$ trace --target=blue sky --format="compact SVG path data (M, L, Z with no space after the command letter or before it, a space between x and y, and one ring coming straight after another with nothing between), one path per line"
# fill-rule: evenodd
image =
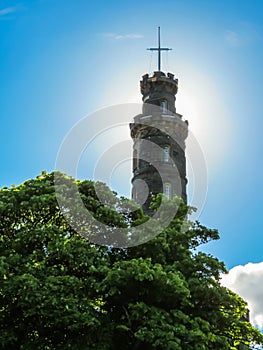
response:
M142 75L156 69L156 56L145 49L156 44L157 27L161 25L163 44L174 49L163 57L163 70L173 72L179 79L179 91L177 97L177 111L189 120L190 128L203 150L208 170L208 190L206 202L200 220L205 225L220 229L221 240L208 245L206 250L225 262L228 268L249 263L259 263L263 260L262 247L262 204L263 102L262 84L263 80L263 3L259 1L182 1L168 0L122 1L46 0L16 1L0 0L0 78L1 162L0 187L20 183L39 174L44 169L51 172L54 168L58 149L64 137L80 119L101 108L121 103L140 102L139 81ZM120 193L129 196L130 190L130 168L126 165L112 181L112 187ZM96 161L96 148L88 154L91 163ZM92 177L92 172L87 171L87 177Z

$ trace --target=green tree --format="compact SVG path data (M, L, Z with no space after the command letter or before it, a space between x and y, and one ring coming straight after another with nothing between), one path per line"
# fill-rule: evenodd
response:
M237 349L241 346L263 341L262 335L245 320L246 304L241 298L219 284L220 273L225 271L224 264L213 257L196 250L200 245L219 237L217 231L208 229L197 223L184 222L188 208L176 198L179 208L176 215L168 227L159 235L145 244L126 249L119 249L95 245L75 232L65 218L65 210L69 218L72 213L64 207L64 211L58 206L54 185L54 173L42 175L17 187L2 188L0 195L0 349L94 349L98 350L141 349ZM108 225L108 235L112 234L111 227L131 227L147 221L141 210L122 212L121 205L128 200L113 195L106 186L99 184L106 200L101 205L91 181L77 181L58 173L63 189L59 194L67 197L72 189L70 184L76 185L84 203L94 216ZM153 202L153 211L163 199L168 207L171 203L159 194ZM77 204L72 211L78 212ZM181 230L183 224L187 229ZM81 217L79 225L83 224ZM88 229L94 229L91 224Z

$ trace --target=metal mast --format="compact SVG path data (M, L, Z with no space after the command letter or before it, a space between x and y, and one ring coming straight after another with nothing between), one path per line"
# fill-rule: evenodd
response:
M160 31L160 27L158 27L158 47L156 48L149 48L146 50L154 51L158 51L158 71L161 71L161 51L168 51L173 49L169 48L162 48L161 45Z

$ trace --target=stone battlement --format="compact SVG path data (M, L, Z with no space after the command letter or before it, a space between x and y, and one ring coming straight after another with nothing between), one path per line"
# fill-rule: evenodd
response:
M167 75L164 73L160 71L155 71L152 76L148 74L143 75L142 79L140 82L140 86L142 95L148 94L151 90L152 86L157 84L169 86L173 91L174 95L177 93L178 89L178 79L174 78L174 74L171 73L167 73Z

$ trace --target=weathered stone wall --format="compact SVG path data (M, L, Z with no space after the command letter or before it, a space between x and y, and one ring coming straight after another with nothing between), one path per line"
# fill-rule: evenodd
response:
M176 113L175 104L175 98L178 88L178 81L172 74L168 73L167 76L161 72L155 72L153 76L145 75L141 82L141 91L143 95L143 113L134 117L134 122L130 124L131 136L134 142L133 150L134 154L133 171L133 177L132 182L133 186L132 195L133 199L143 204L146 210L150 200L151 194L163 193L165 183L171 185L172 196L176 195L181 197L185 202L187 201L186 186L187 182L186 175L185 140L188 133L188 123L182 119L181 115ZM164 111L161 104L166 100L168 109Z

